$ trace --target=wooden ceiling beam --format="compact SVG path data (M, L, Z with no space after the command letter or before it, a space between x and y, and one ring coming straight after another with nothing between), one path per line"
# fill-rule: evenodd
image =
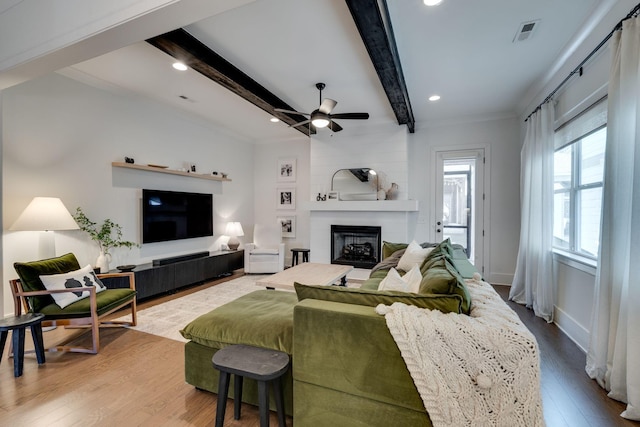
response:
M411 134L415 132L415 121L396 45L393 31L387 7L386 0L345 0L377 73L393 110L400 125L406 124Z
M305 116L285 113L275 111L276 108L291 110L296 110L207 46L183 29L179 29L145 40L150 44L170 55L201 74L219 84L287 124L291 125L307 119ZM316 130L311 126L305 125L294 128L305 135L314 134Z

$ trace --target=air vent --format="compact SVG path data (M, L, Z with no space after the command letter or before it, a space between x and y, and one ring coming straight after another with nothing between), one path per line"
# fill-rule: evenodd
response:
M537 28L539 26L540 20L536 20L532 21L529 21L521 23L514 37L513 42L515 43L524 41L532 37L533 33Z

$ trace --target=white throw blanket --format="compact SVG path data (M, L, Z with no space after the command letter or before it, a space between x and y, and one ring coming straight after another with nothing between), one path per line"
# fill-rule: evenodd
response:
M375 310L380 314L384 314L388 327L398 346L434 426L544 426L540 389L540 373L537 342L531 332L523 325L515 312L508 307L490 285L477 278L466 282L473 302L470 316L424 309L399 303L390 306L380 305Z

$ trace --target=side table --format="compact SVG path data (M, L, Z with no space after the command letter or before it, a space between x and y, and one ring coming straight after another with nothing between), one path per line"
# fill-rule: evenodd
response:
M12 340L14 356L14 376L17 377L21 376L23 372L25 331L26 327L30 327L35 349L38 364L45 364L45 358L41 322L45 315L38 313L29 313L23 315L0 319L0 363L8 335L8 331L12 330Z
M275 350L239 344L226 347L215 353L212 359L213 366L220 371L216 420L215 427L223 427L230 374L234 374L234 419L238 420L240 416L242 392L243 376L258 381L260 427L269 427L269 415L268 382L273 383L279 426L286 427L283 396L281 378L289 367L289 356L285 353Z
M304 248L293 248L291 249L292 253L292 267L298 264L299 262L299 253L303 254L302 255L302 262L309 262L309 257L310 249Z

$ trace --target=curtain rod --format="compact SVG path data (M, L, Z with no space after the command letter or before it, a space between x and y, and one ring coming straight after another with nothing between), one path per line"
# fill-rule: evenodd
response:
M587 56L554 90L529 114L525 120L525 122L546 103L550 101L555 94L566 84L573 75L578 74L582 77L583 71L582 69L586 62L590 59L606 44L616 31L621 30L623 22L637 15L640 10L640 2L628 13L626 17L619 21L617 25L613 29Z

